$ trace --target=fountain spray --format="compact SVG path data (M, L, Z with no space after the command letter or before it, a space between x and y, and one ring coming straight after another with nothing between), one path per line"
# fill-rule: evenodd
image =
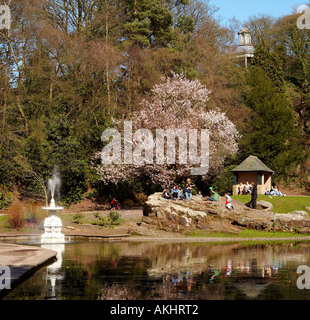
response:
M44 221L44 225L45 233L41 237L41 243L63 243L65 240L64 234L61 233L62 225L62 221L57 215L57 211L63 210L63 207L57 207L54 198L57 191L59 191L61 180L58 174L56 166L55 166L52 178L48 182L48 188L51 193L51 201L49 207L44 207L41 209L49 211L49 215Z

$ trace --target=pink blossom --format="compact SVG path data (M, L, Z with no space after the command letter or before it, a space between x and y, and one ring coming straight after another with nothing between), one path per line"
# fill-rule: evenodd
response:
M191 129L208 129L210 136L210 169L214 175L219 173L223 166L225 158L229 155L233 155L237 152L238 148L236 141L238 137L238 133L234 124L227 118L226 114L218 110L207 110L211 92L197 80L192 81L187 79L182 75L172 73L172 77L167 77L163 82L154 86L149 94L141 103L139 110L135 112L130 119L126 119L132 121L133 131L143 128L150 130L153 134L154 139L156 136L156 129L185 129L187 133ZM171 184L177 178L189 176L191 164L181 165L177 163L174 165L157 165L155 157L156 153L154 143L154 162L150 165L145 164L137 165L126 165L122 164L102 165L96 167L97 172L101 180L105 183L116 183L133 179L131 178L149 177L149 183L162 185ZM115 125L121 133L123 131L123 122L119 121L115 121ZM142 144L148 145L153 142L146 139ZM137 144L133 142L133 149Z

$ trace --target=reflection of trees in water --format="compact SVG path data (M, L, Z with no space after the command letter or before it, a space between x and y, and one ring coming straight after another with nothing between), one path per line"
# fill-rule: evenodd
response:
M287 275L292 279L296 279L296 270L287 274L287 263L305 263L305 258L309 252L309 244L302 244L283 243L279 244L268 244L248 245L240 244L218 245L202 245L188 246L188 244L165 244L155 245L143 251L143 256L150 256L151 267L147 269L148 275L153 278L162 277L162 282L152 281L149 290L140 295L138 287L122 288L114 286L102 288L100 297L119 299L118 292L125 292L123 296L132 299L216 299L247 299L262 298L265 292L271 294L268 289L271 284L274 291L280 293L285 291L288 284L285 280ZM294 280L290 280L290 284L294 284ZM282 293L281 298L287 295ZM216 267L211 267L208 263ZM230 264L228 269L228 260Z
M310 265L309 257L310 247L308 243L248 244L237 243L233 244L181 243L107 243L89 242L67 245L62 256L62 264L61 273L64 279L57 281L59 298L74 299L113 299L117 300L128 299L156 300L161 299L289 299L293 297L310 297L309 291L297 292L296 287L296 272L297 266L303 264ZM19 297L44 298L46 290L44 269L12 293L11 297Z

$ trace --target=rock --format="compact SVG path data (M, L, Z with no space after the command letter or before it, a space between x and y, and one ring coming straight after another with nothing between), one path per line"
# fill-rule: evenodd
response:
M142 217L142 222L146 223L147 224L152 224L153 223L153 219L149 217L145 216Z
M191 226L191 222L190 219L185 216L181 216L180 219L180 224L185 227L189 227Z
M149 228L150 226L150 225L144 222L143 221L140 225L140 227L145 228Z
M257 200L257 205L258 207L262 207L262 209L268 211L272 211L273 209L273 205L269 202L262 200L258 201Z
M310 207L305 207L305 210L309 212L310 212Z
M174 222L175 223L177 223L178 219L178 214L176 212L172 212L168 215L168 219Z
M308 227L300 227L302 228L298 228L296 231L300 234L309 234L310 232L310 228Z
M77 229L71 226L66 226L66 229L74 230Z
M166 216L164 212L160 210L159 210L157 211L156 212L156 217L159 219L163 219L161 220L166 219Z
M274 229L275 231L279 231L298 232L302 227L302 230L305 230L305 228L310 228L310 219L301 214L296 214L296 211L295 213L281 214L277 214L275 215L274 224Z
M293 211L295 212L291 212L290 214L295 215L299 215L305 218L309 218L309 216L307 212L305 211Z
M197 229L205 230L206 231L210 230L211 229L199 223L197 225Z

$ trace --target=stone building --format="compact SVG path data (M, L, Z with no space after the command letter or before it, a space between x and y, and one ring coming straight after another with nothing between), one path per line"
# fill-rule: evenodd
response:
M252 44L252 39L250 30L246 28L242 28L238 34L239 38L239 45L236 50L236 54L238 59L239 59L241 64L245 63L244 64L247 69L250 64L251 64L251 61L254 56L254 48Z
M238 195L238 187L241 182L244 186L248 182L249 184L256 183L257 185L257 194L264 194L266 189L270 190L272 185L272 176L274 173L274 171L267 167L260 159L255 156L251 155L238 166L232 170L231 170L234 174L234 178L233 195Z

